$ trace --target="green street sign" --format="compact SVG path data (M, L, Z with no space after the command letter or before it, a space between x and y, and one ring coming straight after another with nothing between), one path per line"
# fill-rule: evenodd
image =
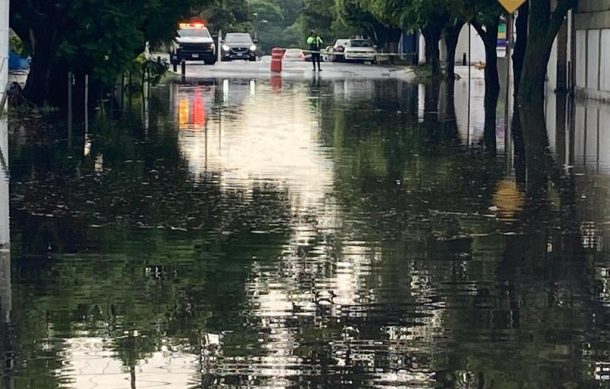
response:
M524 4L527 0L498 0L501 6L510 14L514 13L520 6Z

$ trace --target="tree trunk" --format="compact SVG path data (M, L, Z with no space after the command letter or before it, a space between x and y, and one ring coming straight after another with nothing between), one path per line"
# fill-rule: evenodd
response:
M457 46L460 32L462 28L464 23L461 21L457 21L454 25L446 28L445 31L445 41L447 48L446 70L447 84L447 93L452 96L454 94L455 76L455 59Z
M456 113L455 108L454 94L450 86L450 82L447 80L445 91L441 86L441 95L442 97L439 102L439 114L442 127L444 131L444 135L449 137L451 139L459 139Z
M433 78L430 82L426 84L425 89L424 112L424 121L429 127L433 127L438 125L439 117L439 106L440 88L441 84L440 79Z
M511 122L512 137L514 144L514 165L516 182L524 186L526 182L526 162L525 145L521 126L520 111L516 99L515 101L515 105L513 109L512 124Z
M518 9L518 15L516 21L516 36L517 36L514 47L512 59L513 61L514 87L514 96L517 97L519 92L519 86L528 39L528 29L529 7L528 1Z
M528 2L527 2L519 8L516 23L516 38L513 55L514 93L514 101L513 116L511 124L511 132L514 144L514 158L516 178L518 183L525 184L526 180L525 148L520 119L518 98L520 81L527 44L529 8Z
M500 83L498 71L497 48L497 40L499 28L499 15L497 15L493 22L486 24L484 31L481 25L477 23L473 23L473 25L481 37L484 44L486 57L485 72L485 86L484 109L485 113L484 134L485 149L491 156L495 155L497 150L496 141L496 135L497 107L500 91Z
M33 58L24 90L24 96L33 103L39 106L43 105L50 90L50 86L52 70L55 63L55 55L57 51L57 46L52 34L38 26L34 26L30 33L33 43Z
M492 23L487 24L485 34L481 35L484 43L486 60L484 73L486 90L490 89L493 91L500 91L500 84L498 71L497 48L497 42L499 27L499 15L498 18Z
M484 126L484 143L486 152L491 156L495 156L497 151L496 133L497 115L497 105L500 92L499 88L494 89L486 87L485 93L484 104L485 117Z
M527 184L528 194L537 197L546 193L548 180L553 164L546 128L544 109L544 90L547 64L550 56L552 41L549 45L545 40L530 35L524 66L519 89L519 111L525 146Z
M427 65L430 67L432 74L432 78L440 81L441 75L439 42L441 38L442 29L432 26L428 26L422 29L422 33L424 37L425 43L425 52Z
M521 122L524 138L526 159L527 187L529 196L543 196L547 189L549 175L558 180L558 170L555 169L554 162L549 145L544 112L544 96L546 72L554 39L558 32L569 9L577 5L577 0L561 0L552 13L550 0L530 0L529 7L529 35L519 87L518 98Z

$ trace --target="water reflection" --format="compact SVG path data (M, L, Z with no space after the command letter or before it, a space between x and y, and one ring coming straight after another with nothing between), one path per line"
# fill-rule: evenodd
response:
M471 111L471 130L459 96L465 89L458 82L455 101L438 91L438 98L425 98L430 89L394 80L327 80L320 76L307 81L214 79L191 85L173 84L154 93L161 101L150 100L150 128L143 134L140 124L98 122L86 139L88 152L16 133L12 142L13 273L0 266L0 280L12 290L11 332L3 331L2 351L15 350L15 369L2 374L20 387L120 388L162 385L173 387L455 387L594 385L604 383L606 369L604 340L608 302L607 197L608 180L604 176L576 175L572 193L550 202L537 219L528 215L528 201L506 165L469 147L483 140L484 113ZM570 148L570 128L566 126L565 149ZM577 228L564 228L566 216Z

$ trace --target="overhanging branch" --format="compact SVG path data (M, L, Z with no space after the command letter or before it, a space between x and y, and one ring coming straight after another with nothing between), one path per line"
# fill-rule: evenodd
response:
M556 7L551 16L550 21L548 32L548 36L551 41L554 40L562 25L569 10L573 8L578 4L578 0L561 0Z
M486 32L483 28L481 24L475 19L474 19L470 22L477 32L481 37L484 40L487 33Z

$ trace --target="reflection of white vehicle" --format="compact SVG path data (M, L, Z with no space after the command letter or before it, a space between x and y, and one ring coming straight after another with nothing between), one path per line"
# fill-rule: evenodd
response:
M172 91L178 129L183 130L202 131L206 127L214 102L215 91L216 89L215 85L203 85L189 86L175 85Z
M301 49L296 49L292 48L290 49L286 49L285 54L284 52L283 60L288 61L304 61L305 59L305 55L303 50Z
M346 61L359 61L376 63L377 59L377 51L370 40L360 39L350 39L345 46L344 51L344 57Z
M206 64L214 64L217 59L217 53L214 41L208 30L202 22L193 22L191 23L180 23L176 38L175 37L170 55L172 63L177 64L184 60L189 60L202 61Z
M333 81L332 86L334 98L340 100L342 99L347 102L371 101L371 96L375 96L376 86L375 81L370 79L352 78L345 78L347 79Z

